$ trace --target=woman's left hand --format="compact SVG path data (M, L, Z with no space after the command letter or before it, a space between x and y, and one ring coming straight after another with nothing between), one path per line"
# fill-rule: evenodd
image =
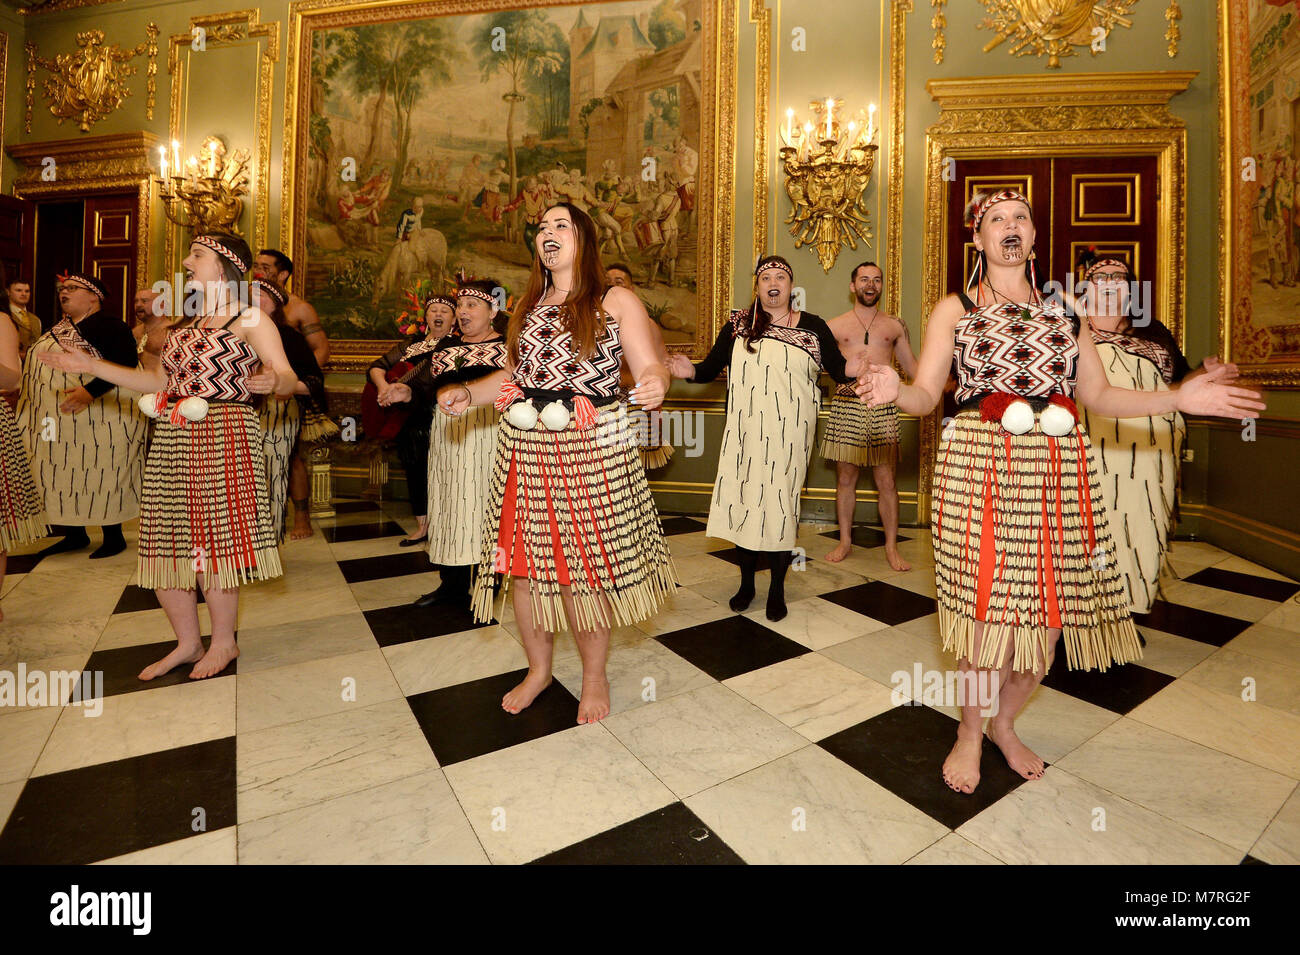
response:
M409 385L401 383L392 383L377 399L377 404L384 407L397 403L411 402L412 394Z
M660 407L666 395L668 384L663 378L655 374L647 374L643 380L637 383L629 393L629 401L645 410L654 410Z
M58 351L48 350L40 352L37 356L39 360L48 365L68 373L79 374L91 373L93 366L94 358L87 352L78 350L68 351Z
M1224 383L1229 373L1228 366L1220 363L1202 375L1185 381L1176 391L1177 409L1182 413L1242 420L1259 417L1259 413L1266 408L1260 392Z
M93 400L93 396L83 387L78 386L64 391L64 397L59 406L59 412L67 414L74 414L85 410Z
M1220 367L1226 369L1223 377L1219 380L1226 384L1235 381L1239 376L1239 368L1235 363L1227 362L1229 363L1222 362L1218 356L1209 356L1204 359L1203 366L1207 374Z

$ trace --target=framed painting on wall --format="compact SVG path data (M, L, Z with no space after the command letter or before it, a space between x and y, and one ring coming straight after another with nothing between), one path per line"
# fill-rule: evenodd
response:
M701 357L713 339L715 317L727 307L731 283L735 106L735 5L724 0L616 0L574 3L539 0L398 2L381 6L354 0L299 0L290 5L284 165L286 238L298 292L314 304L333 342L334 367L360 370L401 336L396 324L414 288L450 289L459 274L493 278L512 297L522 292L532 261L536 223L548 204L565 199L587 210L598 224L603 262L628 264L639 293L670 349Z

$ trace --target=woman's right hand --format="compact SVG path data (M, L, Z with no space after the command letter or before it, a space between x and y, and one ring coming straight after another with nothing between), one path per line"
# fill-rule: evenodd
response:
M38 353L38 359L46 364L68 373L79 374L92 373L94 358L88 352L80 350L57 351L48 350Z
M452 384L444 386L438 390L436 398L439 409L450 416L459 416L465 413L470 407L471 395L469 388L460 384Z
M897 370L891 365L880 365L869 363L865 374L859 377L853 388L863 402L871 408L897 401L901 384Z
M668 355L668 371L675 378L686 380L693 379L695 372L694 365L684 354L678 353Z
M389 406L396 403L410 402L412 398L410 386L402 383L394 383L386 384L385 388L379 393L377 401L380 406Z

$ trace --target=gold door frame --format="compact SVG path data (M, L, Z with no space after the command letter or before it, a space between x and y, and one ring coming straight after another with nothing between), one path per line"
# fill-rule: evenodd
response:
M1172 97L1186 90L1197 71L1158 71L966 78L929 80L927 90L940 106L940 118L926 130L926 144L923 259L922 336L931 310L950 291L944 288L947 247L946 214L949 182L943 177L947 160L1078 156L1156 155L1161 186L1157 201L1157 248L1156 269L1158 317L1170 330L1181 347L1185 347L1184 318L1186 202L1186 125L1168 109ZM931 488L941 406L921 419L918 523L929 524Z

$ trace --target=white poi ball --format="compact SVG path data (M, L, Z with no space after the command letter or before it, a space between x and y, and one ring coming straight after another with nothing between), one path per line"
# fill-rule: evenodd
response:
M1076 423L1074 415L1066 408L1058 404L1050 404L1039 414L1039 422L1044 433L1053 436L1063 436L1072 432Z
M141 396L138 401L138 406L143 414L151 418L157 418L159 415L158 406L161 400L164 396L157 393L148 393Z
M534 428L538 419L538 411L530 401L518 401L508 407L506 414L506 418L511 425L520 430L530 430Z
M208 402L200 397L190 397L181 401L177 407L179 414L191 422L199 421L206 417L209 408Z
M548 430L555 431L563 430L567 427L571 417L569 409L560 401L553 401L545 406L541 412L540 417L543 424Z
M1034 423L1034 411L1028 402L1021 400L1015 400L1008 405L1001 418L1001 425L1004 430L1012 434L1024 434L1032 430Z

